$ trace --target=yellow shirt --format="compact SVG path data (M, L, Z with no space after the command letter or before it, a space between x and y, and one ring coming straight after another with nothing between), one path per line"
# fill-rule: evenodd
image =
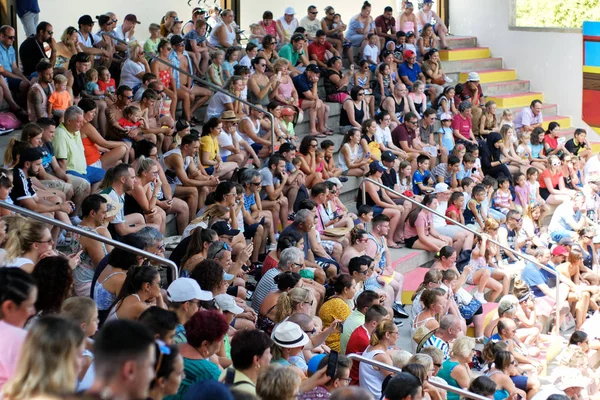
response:
M202 137L200 141L201 147L201 152L209 152L209 160L215 161L217 157L219 150L219 146L218 139L208 135ZM202 165L204 168L208 168L209 166ZM202 157L199 158L202 159Z
M324 303L320 310L319 315L323 323L323 329L327 329L335 319L341 320L343 322L350 316L351 310L347 303L342 298L335 298L331 299ZM330 347L331 349L340 352L340 334L336 329L326 340L326 345Z

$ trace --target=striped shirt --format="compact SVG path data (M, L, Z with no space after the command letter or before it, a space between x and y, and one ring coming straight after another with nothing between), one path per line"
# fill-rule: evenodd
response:
M423 348L428 347L435 347L441 350L444 354L444 358L446 361L449 357L449 347L448 343L434 335L431 335L429 339L424 343Z
M260 280L252 297L252 308L258 313L263 300L267 297L267 295L273 291L277 290L277 285L274 281L274 277L281 273L280 269L274 268L266 272Z

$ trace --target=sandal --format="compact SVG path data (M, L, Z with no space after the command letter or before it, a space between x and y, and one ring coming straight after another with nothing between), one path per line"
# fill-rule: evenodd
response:
M309 136L317 138L323 138L327 137L327 135L323 133L319 133L321 132L314 134L309 134Z
M390 248L394 249L398 249L402 248L401 246L396 243L393 244L395 245L389 245L388 243L387 247Z

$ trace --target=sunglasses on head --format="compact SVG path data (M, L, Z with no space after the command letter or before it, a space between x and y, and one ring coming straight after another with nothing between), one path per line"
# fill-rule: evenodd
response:
M164 342L160 340L157 339L155 342L159 350L160 354L159 354L155 370L155 374L157 374L162 364L164 355L169 355L171 354L171 350L169 346Z

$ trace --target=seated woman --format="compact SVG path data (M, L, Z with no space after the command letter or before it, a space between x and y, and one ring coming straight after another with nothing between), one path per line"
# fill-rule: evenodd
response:
M399 244L405 240L404 230L405 228L401 216L404 211L404 207L395 203L384 190L380 187L368 181L364 181L364 186L366 205L373 207L373 215L376 216L380 214L384 214L390 218L390 230L387 239L387 246L391 248L399 248ZM388 169L379 161L372 161L369 165L369 172L365 176L383 185L382 178L383 173ZM357 210L363 203L363 189L359 188L357 199Z
M480 156L482 167L484 174L497 178L502 175L506 177L512 176L510 171L507 166L511 161L504 158L503 149L504 143L500 134L495 132L491 132L486 139L486 144L481 146L481 152Z
M535 392L530 396L523 390L517 388L511 377L517 374L516 368L517 362L509 351L498 351L495 355L493 366L486 372L486 376L496 383L497 388L493 398L499 400L507 398L512 398L517 395L523 398L531 398Z
M302 368L302 365L298 366L291 364L292 358L296 357L300 355L305 346L311 341L308 336L297 323L285 321L275 327L271 336L274 343L271 349L272 353L272 358L271 363L280 365L291 369L301 377L306 377L305 373Z
M324 79L324 85L327 101L332 102L336 102L342 104L344 103L348 96L348 91L350 80L352 77L352 70L348 70L345 74L341 72L343 68L342 57L334 56L327 61L327 65L328 69L323 73Z
M220 118L223 112L228 110L233 111L239 116L243 115L242 107L242 103L226 94L221 92L217 92L209 100L204 120L206 122L211 118ZM235 96L240 97L244 88L244 81L242 77L235 75L226 82L223 88Z
M436 252L446 245L452 245L452 238L439 234L435 229L433 225L433 214L430 212L420 207L415 207L408 215L405 222L404 229L404 239L406 247L426 250ZM432 209L436 209L438 205L437 195L433 194L426 194L423 199L422 204Z
M326 301L321 307L319 312L319 316L323 322L323 328L326 329L335 323L342 324L346 319L351 314L352 310L348 303L353 304L353 300L356 290L356 283L350 275L344 274L340 274L333 282L333 287L335 294ZM326 343L329 348L336 351L340 351L340 332L336 330L327 338Z
M341 169L344 176L363 176L369 169L370 158L368 154L368 148L363 148L361 142L361 128L357 128L353 127L345 133L338 156L338 160L337 167Z
M481 303L477 300L466 290L458 283L463 282L463 276L453 269L443 270L443 275L441 289L445 290L448 295L448 313L454 315L460 320L462 332L467 332L468 326L473 324L476 343L484 343L484 322L483 307Z
M443 289L437 288L425 289L420 297L420 301L423 306L423 310L414 319L411 329L411 336L414 342L413 349L425 336L429 332L439 328L439 321L448 311L448 295Z
M11 230L8 234L8 239L6 243L6 255L4 258L3 267L13 267L20 268L26 272L31 273L34 267L44 254L52 252L54 243L50 231L45 224L37 221L30 220L26 220L21 217L17 217L20 221L15 224L15 228L18 223L18 229Z
M530 166L529 160L521 158L516 152L515 148L514 139L516 135L514 128L505 124L500 129L500 135L503 141L502 149L502 160L506 163L511 174L515 174L519 172L525 173ZM482 114L482 120L483 122L483 117L486 113ZM494 102L488 102L489 104ZM493 128L495 131L496 127Z
M161 189L157 164L153 159L140 157L136 162L136 174L137 178L134 182L133 188L125 194L125 201L124 203L125 215L139 213L143 215L147 223L156 225L161 233L165 234L166 230L166 214L164 210L157 206L158 199L158 195Z
M553 155L548 157L548 168L541 173L539 179L539 193L548 205L559 205L570 199L575 192L567 188L566 187L564 177L561 171L561 161L557 156Z
M317 166L316 157L316 151L318 144L317 139L307 134L303 139L298 150L297 156L301 158L300 170L306 175L305 179L306 187L310 189L316 184L324 181L323 175L324 167L324 162Z
M151 72L158 77L158 79L164 84L164 92L168 99L163 100L163 105L170 110L171 117L175 120L175 113L178 100L177 99L177 91L176 84L172 68L170 66L169 56L172 50L172 47L169 41L163 39L159 43L157 47L158 58L163 61L153 60L151 66Z
M591 285L600 285L600 276L597 272L593 272L595 266L598 264L597 260L597 256L593 246L593 240L596 235L596 229L593 227L585 227L584 229L580 230L578 235L579 237L574 247L582 251L583 259L583 266L586 267L581 269L581 279Z
M180 274L185 277L189 277L190 273L200 261L206 259L209 246L213 243L219 240L217 233L211 229L200 227L193 230L184 255L183 256L179 265L180 269Z
M365 89L359 86L354 86L350 92L350 98L346 98L342 105L342 110L341 108L339 123L342 133L346 134L353 127L360 129L362 129L362 124L364 120L369 118L369 106L365 98Z
M590 380L587 389L589 395L593 395L597 393L600 386L600 375L597 370L591 368L589 356L591 350L600 350L600 344L597 339L590 339L589 335L583 331L574 331L570 338L568 347L564 348L557 358L559 365L563 367L574 368L578 369L582 376Z
M167 309L161 293L160 278L159 272L156 268L148 266L133 267L129 269L122 287L110 308L106 321L128 319L135 320L149 307L155 305L163 309Z
M223 130L223 122L218 118L215 117L208 120L203 126L202 131L200 157L201 164L209 175L213 175L219 178L227 180L231 178L234 172L238 167L237 163L233 162L227 162L222 160L220 155L218 138Z
M288 293L295 288L301 288L303 284L301 276L298 273L290 271L286 271L276 276L274 280L277 285L278 290L267 295L261 304L257 321L257 327L270 335L275 325L275 322L277 318L277 304L278 306L280 296L284 293Z
M293 313L302 313L310 316L313 314L312 309L314 298L309 290L301 287L293 288L288 291L281 292L275 307L275 316L274 323L280 323L288 319Z
M446 360L442 363L442 367L436 375L443 379L449 385L461 389L466 389L470 386L471 376L469 364L472 361L475 348L475 341L471 337L463 336L456 339L453 344L450 354L450 358ZM460 400L460 395L449 391L447 394L447 400Z
M392 366L393 362L390 356L387 352L390 347L395 345L399 337L398 328L392 320L386 319L379 323L370 337L370 345L364 351L362 355L363 357L377 361ZM360 386L366 389L373 394L375 398L380 398L384 379L394 372L377 368L364 362L359 364L359 378Z
M549 238L546 232L546 227L542 228L541 225L543 218L541 217L544 206L536 203L529 203L529 205L525 208L522 221L521 227L518 232L516 242L521 243L525 243L525 247L521 250L531 255L534 254L536 249L547 248L548 244Z

